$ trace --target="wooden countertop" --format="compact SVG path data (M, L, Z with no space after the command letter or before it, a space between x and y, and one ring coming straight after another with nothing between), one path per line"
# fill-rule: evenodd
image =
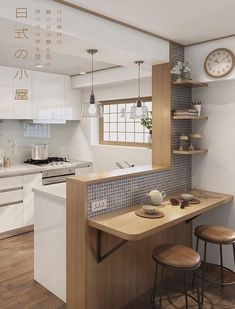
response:
M135 214L135 210L142 207L140 206L130 207L106 214L98 216L88 220L88 224L89 226L127 240L136 241L143 239L156 233L180 223L191 219L228 202L233 201L234 197L230 195L206 191L193 190L192 192L196 197L200 198L201 203L182 209L178 206L173 206L168 203L170 197L180 196L177 194L167 197L164 206L158 208L166 215L162 218L156 219L148 219L139 217Z
M68 179L88 184L102 182L104 182L112 180L123 179L131 177L136 177L145 175L149 175L158 171L162 171L167 170L171 167L162 166L144 165L143 166L139 166L131 168L119 169L118 168L113 170L101 173L90 173L86 175L68 177Z

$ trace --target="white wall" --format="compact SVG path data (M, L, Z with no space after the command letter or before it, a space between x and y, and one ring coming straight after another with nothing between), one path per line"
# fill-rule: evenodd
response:
M78 122L68 122L67 124L59 125L50 125L50 130L51 134L50 138L24 137L24 125L22 121L12 120L5 120L0 122L0 154L11 158L13 164L21 163L25 160L31 158L31 145L35 143L49 143L49 156L58 156L67 157L72 159L91 160L93 155L89 152L88 142L81 129ZM13 138L17 142L18 148L16 155L12 156L9 146L8 140Z
M221 81L222 79L214 79L206 75L205 71L204 70L204 63L205 59L209 53L215 49L223 47L223 48L227 48L231 50L235 53L235 37L231 37L233 38L222 39L224 40L219 40L189 47L188 46L185 50L185 59L190 59L192 62L192 79L206 82L215 81ZM235 70L232 72L227 76L223 78L224 79L235 79Z
M94 170L98 172L105 171L117 168L115 164L116 160L120 162L125 160L136 165L140 165L151 164L152 158L152 153L151 149L136 147L123 147L119 146L99 145L98 142L98 121L96 120L83 119L81 122L81 127L87 140L89 141L90 145L90 149L94 163ZM125 98L136 97L137 93L137 81L130 81L132 82L120 83L111 86L101 87L95 87L95 94L97 101L101 100L118 99ZM141 92L142 96L152 96L152 83L151 78L142 80ZM90 89L83 89L82 94L82 102L89 102Z
M199 100L203 102L203 113L209 116L209 120L203 124L194 124L194 132L202 132L203 138L203 146L209 149L207 156L195 156L193 159L193 185L196 187L222 193L226 193L235 195L235 110L235 81L229 81L212 83L206 88L194 91L193 96L194 100ZM217 224L229 227L235 230L235 203L231 203L223 207L219 208L204 215L195 220L195 226L201 224ZM234 267L233 261L232 250L230 246L226 248L225 259L226 266ZM211 259L215 262L219 262L218 259L219 248L212 245L208 252Z
M202 122L195 122L193 126L194 132L201 132L203 136L202 146L209 149L208 155L203 156L193 156L193 186L200 188L223 193L235 194L235 131L234 127L235 121L235 70L228 76L222 79L218 79L208 78L204 72L204 61L207 55L213 50L220 47L230 48L235 53L235 38L230 38L202 44L186 48L185 52L186 58L192 60L192 77L196 80L210 82L208 87L193 90L193 100L202 102L202 113L209 116L208 121ZM196 219L194 223L194 227L200 224L219 224L231 228L235 231L235 202L212 211ZM212 262L219 263L219 252L217 246L211 245L207 254ZM229 267L234 267L232 251L229 245L224 251L225 264Z

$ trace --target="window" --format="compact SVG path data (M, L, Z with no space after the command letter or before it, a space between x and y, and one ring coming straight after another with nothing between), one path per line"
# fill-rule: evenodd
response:
M136 98L132 98L130 99L115 100L109 101L105 101L101 102L103 106L104 113L104 117L100 118L100 127L99 134L100 144L119 145L139 147L148 147L149 139L149 130L145 128L141 123L141 119L130 119L130 112L131 106L135 105ZM144 103L148 108L151 113L152 110L152 97L146 97L142 99ZM123 111L126 111L126 116L123 115Z

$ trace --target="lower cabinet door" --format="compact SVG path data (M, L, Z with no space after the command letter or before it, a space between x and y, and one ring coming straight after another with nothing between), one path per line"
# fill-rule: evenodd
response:
M20 204L15 204L4 206L0 206L0 233L22 227L23 217L22 218L23 208L23 203L18 203Z
M34 224L34 193L32 192L32 188L41 186L42 184L42 174L40 173L41 174L24 175L24 188L23 217L23 226L26 226Z

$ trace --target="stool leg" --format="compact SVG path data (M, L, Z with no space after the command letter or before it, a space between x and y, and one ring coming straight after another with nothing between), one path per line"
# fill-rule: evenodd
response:
M224 283L223 268L223 255L222 244L220 244L220 265L221 279L221 283L223 284Z
M158 267L158 263L156 263L155 274L154 281L154 285L152 294L151 298L152 308L155 308L155 303L156 291L157 283Z
M197 271L198 270L194 271L195 279L196 286L197 296L198 308L201 309L202 307L201 308L200 297L199 287L198 282Z
M205 240L204 245L204 258L203 262L202 277L202 297L201 304L203 305L204 300L204 296L205 280L205 275L206 263L207 247L207 243Z
M199 243L199 239L197 236L196 245L196 252L198 252ZM195 287L195 272L193 272L193 276L192 283L193 287Z
M233 248L234 262L234 268L235 266L235 243L233 243Z
M188 298L187 285L187 281L186 272L184 272L184 286L185 300L185 305L186 307L184 308L188 309Z

